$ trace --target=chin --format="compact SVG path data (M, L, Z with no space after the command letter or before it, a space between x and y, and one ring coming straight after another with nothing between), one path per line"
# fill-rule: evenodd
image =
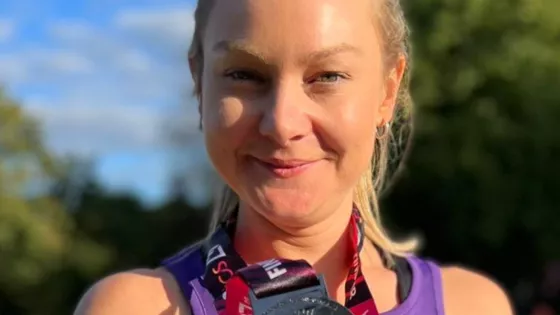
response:
M257 194L256 198L250 198L256 201L253 208L264 216L273 221L279 221L287 223L292 223L301 222L305 219L314 216L314 214L318 209L321 203L319 201L325 199L319 198L321 194L307 192L303 192L296 190L277 189L267 191Z

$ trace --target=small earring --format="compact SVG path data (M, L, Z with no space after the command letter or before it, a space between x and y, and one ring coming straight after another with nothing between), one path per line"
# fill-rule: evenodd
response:
M390 123L387 123L377 128L376 133L376 138L379 139L385 138L388 134L390 129Z

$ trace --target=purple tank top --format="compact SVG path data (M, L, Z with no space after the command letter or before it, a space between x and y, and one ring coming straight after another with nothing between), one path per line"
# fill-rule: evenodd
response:
M437 265L430 261L421 259L416 257L407 257L406 259L411 269L412 275L412 283L409 294L403 303L391 310L380 314L382 315L444 315L442 288L440 271ZM183 295L190 305L192 310L192 315L218 315L214 305L214 300L210 293L203 285L202 279L205 269L203 253L199 245L195 245L185 249L164 261L163 265L174 277L182 291Z

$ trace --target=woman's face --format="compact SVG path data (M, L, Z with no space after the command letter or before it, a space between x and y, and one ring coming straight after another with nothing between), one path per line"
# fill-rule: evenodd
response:
M376 127L390 121L400 74L385 76L382 54L382 41L375 27L372 0L216 0L208 21L203 41L204 61L201 83L202 120L207 150L216 169L247 206L267 217L288 221L311 215L316 216L318 211L351 199L353 189L367 168L373 153Z

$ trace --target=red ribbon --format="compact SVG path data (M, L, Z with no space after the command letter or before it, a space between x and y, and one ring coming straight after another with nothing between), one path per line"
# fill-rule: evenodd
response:
M319 280L313 268L306 262L302 260L294 261L278 259L274 259L252 265L239 269L235 274L226 284L225 315L253 315L253 310L249 294L252 289L258 299L275 294L279 294L318 284ZM346 297L345 306L349 308L354 315L361 315L367 312L368 315L379 315L376 305L363 276L361 266L359 254L363 243L363 229L359 213L355 210L350 221L350 234L352 263L345 284ZM219 310L222 315L224 310Z

